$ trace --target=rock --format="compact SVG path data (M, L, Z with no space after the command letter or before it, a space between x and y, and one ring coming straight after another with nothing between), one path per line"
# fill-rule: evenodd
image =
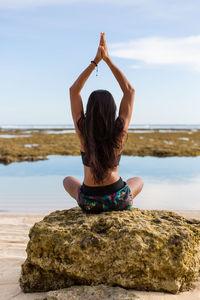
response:
M162 291L176 293L190 289L193 281L198 280L200 259L200 221L193 219L187 219L172 211L160 210L146 210L134 208L130 210L106 212L98 214L89 214L84 212L78 207L67 210L54 211L39 222L35 223L31 228L29 234L30 239L27 246L27 258L22 265L21 275L19 280L21 288L24 292L34 292L54 290L69 287L73 285L93 285L104 284L110 286L118 286L129 289L153 291Z
M68 288L62 289L55 291L48 292L46 296L42 298L38 299L38 298L34 300L123 300L134 300L141 299L133 293L135 292L131 290L127 290L123 288L119 287L106 286L102 284L99 285L95 286L84 286L86 285L79 286L73 286Z

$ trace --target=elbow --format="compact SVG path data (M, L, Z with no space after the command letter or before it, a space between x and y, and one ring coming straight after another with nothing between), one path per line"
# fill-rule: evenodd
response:
M76 92L76 90L74 86L71 86L69 89L70 95Z
M135 92L135 90L132 86L131 84L129 87L130 92L133 93Z
M134 94L135 93L135 89L130 85L131 86L128 86L126 90L126 94Z
M80 90L77 86L73 86L73 84L69 89L70 95L75 94L80 94Z

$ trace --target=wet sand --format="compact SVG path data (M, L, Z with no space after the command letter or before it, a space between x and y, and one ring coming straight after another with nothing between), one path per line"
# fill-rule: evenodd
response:
M20 289L18 281L21 269L21 265L26 258L26 246L29 239L28 235L30 227L36 222L42 220L45 215L17 214L7 214L1 213L0 216L0 295L0 299L7 300L11 299L22 300L33 300L41 297L47 294L46 292L42 293L28 293L24 294ZM181 294L174 295L166 293L135 291L135 293L141 300L175 300L179 299L196 300L200 299L200 280L194 283L194 287L192 290L180 293ZM200 219L200 210L173 210L176 212L185 217L190 218Z

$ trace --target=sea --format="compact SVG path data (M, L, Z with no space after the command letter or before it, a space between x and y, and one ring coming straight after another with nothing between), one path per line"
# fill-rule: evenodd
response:
M68 209L77 206L77 202L66 192L63 186L63 179L67 176L73 176L83 182L83 167L80 156L49 155L46 160L42 160L34 162L15 162L8 165L0 164L0 214L47 214L55 210ZM194 157L170 157L160 158L148 156L143 157L122 155L119 166L119 173L124 181L131 177L141 177L144 182L143 190L134 199L133 207L144 209L188 210L200 210L200 156ZM200 124L134 124L129 126L129 130L143 130L147 131L156 130L168 131L185 130L196 130L200 129ZM43 129L47 130L54 129L74 129L73 124L0 124L1 131L9 129L17 129L30 130Z
M130 124L129 126L129 130L145 129L148 130L159 129L170 130L196 130L200 129L200 124ZM10 124L0 124L0 128L1 130L14 129L62 129L74 129L74 124L16 124L12 124L8 123Z

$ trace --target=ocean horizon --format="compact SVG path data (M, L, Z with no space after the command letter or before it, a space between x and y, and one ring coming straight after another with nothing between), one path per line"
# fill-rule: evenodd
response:
M0 129L6 130L7 129L54 129L60 129L67 128L74 129L74 124L27 124L12 124L9 123L5 124L0 124ZM129 127L129 129L155 129L187 129L196 130L200 129L200 124L130 124Z

